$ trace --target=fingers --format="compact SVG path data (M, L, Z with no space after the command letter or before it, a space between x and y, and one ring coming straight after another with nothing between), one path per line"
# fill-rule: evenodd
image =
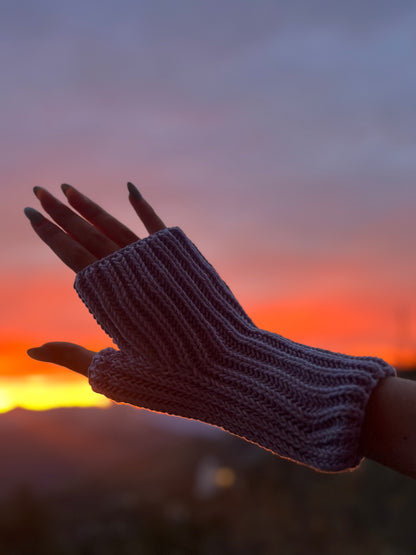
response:
M37 234L53 251L62 261L76 273L98 259L93 255L84 247L68 235L57 226L44 217L41 213L31 208L25 208L24 212L30 221L33 228Z
M141 220L150 234L154 233L166 227L162 220L158 216L150 205L142 196L135 186L132 183L128 182L129 200Z
M42 206L51 217L62 229L44 217L37 211L32 208L26 208L25 213L31 222L33 228L38 235L57 255L62 261L74 271L78 272L90 264L139 239L132 231L104 210L98 205L69 185L63 184L62 188L70 205L82 216L80 216L41 187L35 187L34 191ZM128 182L129 196L130 202L150 234L154 233L167 227L133 184Z
M70 205L86 219L121 248L140 239L127 227L73 187L63 183L62 189Z
M57 364L77 372L85 376L88 376L88 369L96 352L75 344L66 342L49 342L40 347L28 349L27 353L30 357L36 360Z
M40 187L35 187L34 192L44 209L68 234L97 258L102 258L119 249L119 245L114 242L89 223L74 212L67 206L58 200L46 190Z

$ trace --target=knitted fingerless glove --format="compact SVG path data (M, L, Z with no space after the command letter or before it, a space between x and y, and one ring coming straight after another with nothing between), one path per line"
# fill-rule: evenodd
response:
M381 378L395 375L395 370L379 358L348 356L298 344L255 326L221 278L181 229L174 227L162 230L124 248L90 265L78 273L75 282L77 292L97 321L121 350L105 349L95 356L89 369L89 381L94 390L114 400L161 412L199 420L222 428L279 455L323 471L339 471L353 468L360 463L359 439L367 402L373 389Z

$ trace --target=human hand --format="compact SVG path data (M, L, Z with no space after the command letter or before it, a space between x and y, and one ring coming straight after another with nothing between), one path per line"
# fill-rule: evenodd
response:
M280 455L320 470L333 472L352 468L359 464L367 445L359 446L361 429L369 396L380 381L395 375L395 370L377 357L355 357L302 345L256 327L215 269L180 228L167 228L133 186L129 185L130 201L151 235L139 241L135 234L74 189L67 186L62 187L70 204L82 218L43 189L36 188L35 193L44 208L60 228L33 209L24 210L36 232L64 262L77 273L74 286L81 299L119 349L105 349L97 353L73 344L54 342L28 352L33 358L62 365L87 375L92 389L116 401L160 412L195 419L218 426Z
M137 235L91 200L71 186L64 184L62 188L68 202L80 215L56 198L46 190L40 187L35 187L34 192L42 207L57 225L32 208L26 208L24 212L29 219L35 232L55 253L64 263L76 273L98 260L138 240ZM87 376L89 367L95 352L76 344L65 342L49 342L40 347L29 349L27 354L36 360L58 364ZM129 200L150 235L166 227L157 214L132 183L128 183Z

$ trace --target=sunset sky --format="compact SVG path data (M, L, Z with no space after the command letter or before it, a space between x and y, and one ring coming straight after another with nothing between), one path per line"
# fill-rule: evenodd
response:
M260 326L302 342L347 353L382 356L396 366L416 361L416 256L414 252L416 233L416 74L413 57L416 50L416 5L413 1L331 0L252 1L246 0L197 1L119 0L108 1L2 0L0 10L1 124L0 145L2 253L1 260L0 412L19 406L34 408L105 403L105 399L92 393L86 381L65 370L28 359L25 349L53 340L73 341L98 350L112 343L98 328L72 288L74 276L34 234L22 211L25 206L39 207L31 188L39 184L63 199L59 186L64 182L74 185L143 236L144 231L128 203L126 181L133 181L168 225L180 225L224 278L254 321Z

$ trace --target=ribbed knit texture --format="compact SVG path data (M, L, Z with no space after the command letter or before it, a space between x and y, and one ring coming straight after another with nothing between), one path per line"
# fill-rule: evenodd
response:
M395 375L395 370L381 359L370 357L355 357L297 344L276 334L257 328L246 314L226 284L181 229L174 227L165 229L136 242L87 267L76 275L75 286L77 292L97 321L121 350L105 349L95 356L89 369L89 381L94 390L114 400L161 412L199 420L222 428L279 455L323 471L339 471L353 468L360 463L359 439L367 402L373 389L381 378Z

